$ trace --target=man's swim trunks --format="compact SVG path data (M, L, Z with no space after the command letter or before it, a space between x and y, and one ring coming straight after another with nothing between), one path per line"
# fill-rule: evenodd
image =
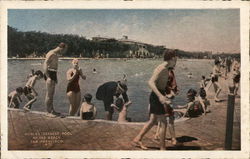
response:
M48 74L49 78L57 83L57 72L56 71L52 71L48 70ZM45 75L44 76L45 81L46 81L48 77Z
M66 90L67 93L71 91L76 92L74 93L80 92L79 79L80 75L79 77L79 73L77 73L76 77L70 82L68 83L67 88L67 92ZM73 71L71 75L72 77L73 75Z
M165 114L164 106L159 100L158 96L153 92L151 92L149 100L150 104L150 113L158 115L161 115ZM163 94L165 94L164 92L166 91L159 91Z

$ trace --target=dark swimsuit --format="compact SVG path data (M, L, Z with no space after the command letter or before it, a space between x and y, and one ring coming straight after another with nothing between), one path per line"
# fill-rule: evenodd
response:
M67 92L66 90L67 93L71 91L76 92L74 93L80 92L79 79L80 75L79 77L79 73L78 72L72 81L68 83L67 88ZM72 71L71 76L73 76L73 72Z
M44 76L45 82L49 76L50 79L52 80L56 82L57 82L57 72L56 71L52 71L48 70L47 73L48 71L48 77L45 75Z
M158 96L153 92L151 92L149 102L150 100L150 113L158 115L169 114L167 115L172 116L174 115L173 110L174 109L169 106L167 108L167 112L165 112L164 106L159 100ZM166 90L159 90L161 94L165 95L170 93L172 89L176 94L177 90L177 85L174 73L172 70L169 70L168 72L169 76L168 78Z
M240 74L237 74L233 79L233 80L235 83L239 83L240 81Z
M158 96L152 91L150 95L149 101L150 103L150 113L158 115L162 115L165 114L164 106L159 100ZM163 91L158 90L164 95L165 95L165 90Z
M24 94L25 96L32 93L32 92L31 88L30 88L26 86L22 89L24 90Z
M213 83L216 82L218 82L218 75L214 75L216 76L212 77L212 79L211 79Z
M92 113L94 112L82 112L82 119L85 120L92 120L94 114Z

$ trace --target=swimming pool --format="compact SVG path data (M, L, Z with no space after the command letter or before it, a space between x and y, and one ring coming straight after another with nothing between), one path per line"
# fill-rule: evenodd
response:
M103 84L104 82L121 80L123 78L123 74L127 74L128 86L128 95L132 103L131 107L128 110L128 117L132 117L132 121L147 121L148 117L148 99L151 91L149 88L147 83L152 74L154 68L162 62L161 60L145 59L133 59L129 60L117 59L101 59L97 60L93 59L79 60L79 66L83 69L83 73L87 76L87 80L80 80L80 84L82 95L86 93L90 93L94 96L99 85ZM180 93L174 100L174 105L181 105L186 103L186 93L189 88L198 89L200 80L202 75L209 76L209 74L212 70L213 60L199 60L195 59L191 60L184 60L178 59L175 72ZM27 75L31 73L31 69L42 70L42 64L44 60L30 60L8 59L8 93L18 87L23 87L25 84ZM54 106L56 111L66 113L68 112L69 104L66 94L66 89L67 83L66 76L66 72L71 66L71 60L59 60L58 81L54 98ZM35 87L39 95L38 100L32 105L32 110L41 111L45 111L44 101L45 95L45 80L41 80L37 82ZM104 107L102 102L93 98L92 102L97 106L97 118L102 119L104 118ZM188 78L188 73L192 72L192 78ZM114 113L114 120L116 120L118 113ZM96 69L97 73L93 73L94 68Z

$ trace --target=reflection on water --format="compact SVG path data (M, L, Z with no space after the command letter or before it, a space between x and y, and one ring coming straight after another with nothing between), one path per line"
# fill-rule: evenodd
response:
M88 92L94 96L99 85L105 82L121 80L123 78L123 74L127 74L128 86L128 94L132 104L128 111L128 117L132 117L132 121L146 121L148 118L148 100L150 92L147 82L152 74L154 68L163 61L157 60L152 60L148 59L142 60L136 60L136 59L124 61L124 60L107 59L97 60L79 60L79 66L83 69L83 73L87 76L87 80L80 80L80 84L82 95ZM178 60L175 72L178 86L180 90L179 95L175 97L174 104L177 105L181 105L185 104L186 100L185 94L189 88L193 88L198 89L199 85L198 84L202 75L208 76L212 69L212 60ZM20 86L24 86L26 82L26 76L31 73L31 69L42 70L41 60L8 60L8 90L9 92ZM66 72L71 66L71 60L61 60L59 63L58 81L54 98L54 106L57 111L67 113L68 111L69 103L66 94L66 87L67 83L66 76ZM42 80L37 82L35 87L39 95L37 102L33 105L32 110L45 111L44 101L45 95L45 81ZM98 110L97 118L104 119L104 108L103 103L93 98L93 102L96 106ZM192 78L187 77L188 72L192 72ZM117 119L117 113L115 113L114 119ZM94 68L96 69L97 73L93 73Z

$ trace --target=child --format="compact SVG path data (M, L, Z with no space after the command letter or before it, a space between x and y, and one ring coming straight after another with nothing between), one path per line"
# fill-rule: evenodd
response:
M200 87L205 89L207 86L210 80L211 79L208 79L203 75L201 80Z
M208 105L207 101L209 101L206 98L206 94L204 88L201 88L199 96L196 96L198 92L193 89L189 89L187 93L187 98L188 102L186 106L179 106L176 108L186 108L186 110L183 115L184 118L187 114L187 116L192 117L200 115L202 113L206 114L206 107L207 107L204 102Z
M17 89L13 91L8 95L8 107L18 108L16 109L18 109L20 104L22 101L20 96L23 94L23 88L21 87L17 87L19 88L15 88Z
M168 129L170 133L171 137L171 141L173 145L176 145L177 143L176 136L175 138L174 120L174 114L172 102L171 100L177 95L179 90L178 90L176 81L172 66L168 70L169 75L166 90L166 95L165 95L167 99L166 103L164 105L164 109L166 114L165 114L168 126ZM156 139L160 138L159 137L159 135L161 124L163 124L162 122L158 122L158 124L155 136L153 137Z
M202 106L203 110L202 109L203 115L207 115L205 114L211 111L209 109L208 106L210 105L210 101L206 98L206 93L205 89L201 87L199 91L199 96L197 97L201 106Z
M92 95L88 93L84 95L83 101L84 101L81 106L80 111L80 118L83 120L94 120L96 117L97 112L96 108L92 102L91 104L92 96Z
M125 101L121 98L117 98L115 102L115 104L111 104L111 106L115 108L119 113L118 120L118 122L131 122L131 118L128 118L127 116L128 106L130 106L132 104L131 101L129 101L126 103L123 102Z
M28 100L28 103L22 108L28 111L31 109L32 105L37 99L37 95L38 95L35 89L34 88L35 85L37 80L40 80L44 76L42 72L39 70L35 72L28 80L23 90L24 90L24 94Z

